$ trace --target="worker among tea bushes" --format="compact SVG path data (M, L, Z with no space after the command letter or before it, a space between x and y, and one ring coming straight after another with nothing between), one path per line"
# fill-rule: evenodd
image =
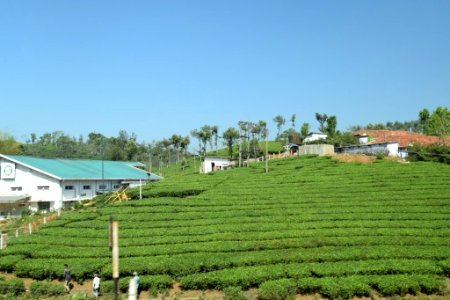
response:
M70 287L71 273L69 268L67 264L64 264L64 270L63 274L64 284L65 291L68 293L70 293Z

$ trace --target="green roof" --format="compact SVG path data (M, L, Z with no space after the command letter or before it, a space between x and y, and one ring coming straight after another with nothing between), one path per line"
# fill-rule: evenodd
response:
M12 155L1 155L2 157L43 172L51 176L64 180L69 180L92 179L99 180L103 179L126 180L149 180L158 180L162 178L152 173L149 176L146 171L137 168L137 166L145 166L138 162L90 160L55 159L39 158L26 156Z

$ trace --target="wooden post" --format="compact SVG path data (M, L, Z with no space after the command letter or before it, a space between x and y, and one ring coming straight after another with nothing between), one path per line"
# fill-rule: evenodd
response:
M16 229L16 231L15 236L18 237L19 237L19 229Z
M46 217L45 215L43 220L44 226L47 222L46 221Z
M119 270L119 253L118 232L118 221L112 221L111 227L112 231L112 275L114 282L114 300L118 300L118 292Z
M265 147L266 145L265 150L265 161L266 159L265 164L265 170L267 174L269 172L268 165L268 159L269 161L268 154L268 135L267 130L266 128L266 132L265 134L266 136Z
M3 249L4 241L4 234L1 234L0 232L0 249Z
M32 224L30 223L28 224L29 234L32 234Z
M60 214L60 207L57 211L57 215L59 218Z

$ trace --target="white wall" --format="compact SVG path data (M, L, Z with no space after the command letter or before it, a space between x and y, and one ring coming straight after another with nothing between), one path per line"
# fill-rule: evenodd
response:
M219 169L220 170L226 169L226 168L230 167L230 161L226 159L216 158L211 158L207 157L204 159L203 166L203 172L206 173L213 171L213 165L215 170Z
M360 145L349 146L341 147L337 147L338 151L336 152L341 153L364 154L375 155L380 152L382 153L386 152L390 156L397 156L399 155L398 148L398 143L394 142L391 142L387 143L372 144Z
M95 197L98 191L107 191L116 190L122 180L107 180L103 181L99 180L65 181L61 181L52 177L33 170L19 164L15 164L16 168L15 179L10 179L0 178L0 193L2 196L25 195L30 196L30 208L37 211L39 202L50 202L50 209L53 210L63 208L65 203L69 203ZM21 187L22 190L14 191L11 189L14 187ZM105 185L105 190L101 189L101 185ZM66 189L66 186L72 186L72 189ZM2 158L0 161L11 162ZM90 186L90 189L85 189L84 186ZM139 182L133 185L138 186ZM37 187L47 187L40 189Z
M388 153L389 151L388 155L390 156L394 156L393 157L399 156L398 143L388 143L387 147Z
M61 188L58 180L20 165L16 163L16 173L14 179L8 179L0 178L0 194L5 196L14 195L28 195L31 199L33 208L36 207L35 201L42 200L53 202L52 208L56 209L60 207L61 201ZM21 187L22 191L12 191L13 187ZM49 187L44 189L45 188L38 189L38 187Z
M322 133L313 133L309 134L306 138L305 136L304 142L309 142L327 138L327 135Z
M367 144L369 142L369 138L366 134L365 136L358 136L358 140L360 144Z

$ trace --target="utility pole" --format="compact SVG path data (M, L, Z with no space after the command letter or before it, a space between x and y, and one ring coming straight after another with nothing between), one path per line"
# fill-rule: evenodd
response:
M112 216L111 218L110 216L109 227L110 231L109 232L109 246L112 252L112 275L114 283L114 300L118 300L118 293L119 271L119 254L118 231L118 221L113 220Z
M193 149L194 163L194 173L196 173L196 161L195 148Z
M268 161L268 129L264 129L265 131L265 170L267 174L269 172Z
M239 126L239 169L242 165L242 136L241 129Z

